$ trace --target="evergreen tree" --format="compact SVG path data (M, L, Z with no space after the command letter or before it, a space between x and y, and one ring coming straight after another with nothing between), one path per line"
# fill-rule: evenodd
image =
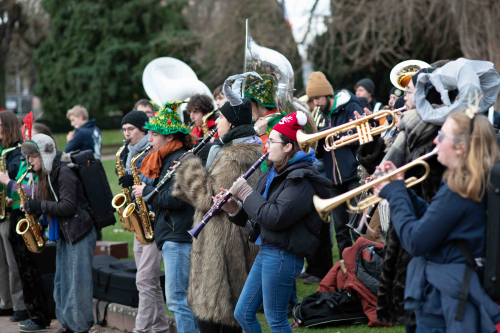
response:
M85 106L93 117L104 117L111 111L129 111L139 98L146 98L142 83L143 70L150 61L160 56L170 56L186 61L190 59L198 42L187 26L183 11L187 2L183 0L129 0L125 1L107 0L43 0L44 10L51 16L51 28L48 36L36 51L34 58L38 79L35 92L41 99L46 119L54 123L65 122L65 111L77 104Z

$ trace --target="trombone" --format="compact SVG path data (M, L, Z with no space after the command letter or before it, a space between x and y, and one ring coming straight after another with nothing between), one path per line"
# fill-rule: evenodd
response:
M393 181L398 173L405 171L417 166L421 166L425 168L425 174L419 178L415 177L411 177L405 180L405 186L408 188L420 183L426 179L430 171L429 164L424 160L437 154L438 151L436 147L432 151L393 171L383 175L376 179L368 183L336 197L328 199L322 199L315 194L313 198L313 203L318 213L323 220L327 221L331 211L345 202L350 211L359 212L378 203L384 199L374 195L369 195L354 206L350 202L351 199L355 199L362 193L371 189L382 182L389 181Z
M301 149L305 152L309 152L311 144L326 137L324 148L327 152L358 141L362 144L373 141L373 136L381 134L395 125L394 112L389 110L384 110L379 112L348 123L313 134L307 134L300 130L297 133L297 141ZM373 120L377 120L391 115L393 121L389 124L385 123L381 125L371 128L369 121ZM343 132L347 132L346 136L340 136ZM355 129L358 133L353 133Z

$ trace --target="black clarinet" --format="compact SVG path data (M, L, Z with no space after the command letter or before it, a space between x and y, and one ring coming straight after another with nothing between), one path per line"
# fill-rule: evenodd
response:
M143 198L146 203L151 204L154 199L163 188L167 185L174 175L178 166L182 164L180 162L174 166L172 170L167 173L157 184L154 190L149 194ZM198 145L184 154L184 155L190 152L196 155L201 151L204 147L217 132L217 128L214 128ZM182 159L182 155L181 157L180 159Z
M204 227L210 220L233 195L228 190L225 195L211 207L209 211L205 214L201 222L194 228L188 231L194 238L197 238L199 234ZM242 177L243 179L247 180L260 166L267 157L270 154L266 152L263 156L256 161L252 166Z

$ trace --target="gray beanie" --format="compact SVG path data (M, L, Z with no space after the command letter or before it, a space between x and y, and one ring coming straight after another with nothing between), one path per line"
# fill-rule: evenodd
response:
M373 97L375 87L374 83L371 79L367 78L366 78L359 80L354 87L355 90L358 86L360 86L366 89L368 93L370 93Z
M43 134L35 134L31 140L27 140L22 143L21 150L22 154L27 157L31 155L36 155L41 157L42 167L42 171L46 174L50 174L51 170L52 172L53 161L56 155L55 143L51 137L47 135Z

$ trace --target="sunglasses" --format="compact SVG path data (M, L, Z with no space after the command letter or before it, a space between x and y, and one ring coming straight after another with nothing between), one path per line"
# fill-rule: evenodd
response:
M438 134L438 140L440 143L446 138L456 143L460 143L460 140L444 135L439 129Z

